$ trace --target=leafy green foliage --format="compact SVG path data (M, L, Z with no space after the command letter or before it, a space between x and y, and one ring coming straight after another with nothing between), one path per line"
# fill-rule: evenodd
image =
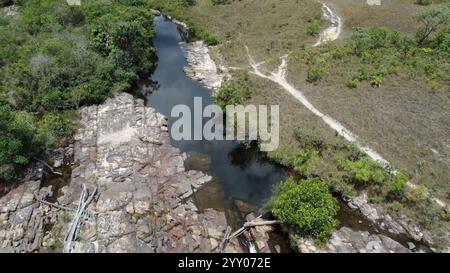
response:
M66 136L71 135L74 131L75 127L75 123L68 116L76 116L69 112L65 113L57 112L46 112L42 118L38 123L38 127L37 136L40 139L45 140L46 145L51 146L59 145Z
M36 139L35 136L35 125L32 117L26 113L13 111L9 105L3 101L0 100L0 181L3 180L7 181L13 178L18 168L25 165L29 162Z
M391 197L396 198L400 198L404 196L405 192L405 188L407 183L409 179L405 174L401 173L397 173L397 174L393 176L392 180L390 182L388 195Z
M348 173L347 179L352 182L358 185L381 184L387 179L388 175L386 171L381 168L380 164L374 161L373 161L366 157L356 161L346 160L345 165L344 163L344 168Z
M100 0L86 1L80 6L69 6L66 1L52 0L17 1L20 8L17 16L10 16L0 13L0 98L5 108L1 111L10 113L3 123L5 138L2 137L2 144L5 148L4 155L0 161L0 169L9 171L2 177L9 181L13 176L13 172L28 162L31 154L45 147L59 144L71 134L73 126L67 113L81 106L101 102L110 95L128 89L141 73L148 72L153 68L154 50L150 42L154 34L153 18L146 0L111 0L106 4ZM18 115L28 115L27 126L18 123L17 119ZM41 145L36 145L36 139L40 141ZM24 110L30 114L19 112Z
M418 185L417 187L408 189L408 190L405 195L408 201L416 203L425 201L428 197L428 189L423 185Z
M215 5L224 5L232 3L233 0L211 0L211 2Z
M324 73L323 69L316 67L310 67L307 72L307 78L306 80L311 83L316 82L323 78L324 74Z
M444 19L443 11L432 13L441 14L440 19L436 22L424 15L421 16L430 22L423 24L428 26L423 34L419 28L419 36L427 35L426 39L421 38L417 40L386 28L360 29L355 29L350 40L344 45L331 45L322 48L300 49L294 53L294 57L307 65L306 80L312 84L328 77L336 77L348 79L342 83L349 88L355 88L366 80L373 87L379 87L385 82L393 79L389 76L401 77L407 80L422 78L428 80L432 88L437 88L441 85L448 84L450 80L448 68L448 62L450 55L450 30L447 23L442 23ZM340 65L344 65L349 69L342 70Z
M303 151L298 153L289 158L289 161L292 166L303 175L309 175L311 166L319 153L310 147L308 147Z
M325 149L327 145L323 137L316 133L311 130L305 129L307 128L298 127L294 129L294 134L296 139L301 143L303 147L311 147L319 151L321 151Z
M283 182L274 189L274 196L269 205L272 209L273 214L280 220L292 228L301 235L313 235L318 241L323 242L327 240L331 235L332 231L338 226L338 222L335 217L339 209L338 203L329 191L327 187L321 180L313 179L303 180L298 182L290 178Z
M432 3L432 0L416 0L416 3L420 5L428 5Z
M439 29L440 26L448 24L450 21L450 10L449 6L445 5L437 5L428 9L415 13L414 16L416 20L422 23L422 26L417 33L417 37L419 44L425 43L432 34Z
M192 0L149 0L150 6L154 8L163 12L167 15L170 15L186 23L189 27L189 40L202 40L208 45L218 45L219 41L216 35L207 31L207 30L194 19L186 13L187 8L196 5L196 1ZM225 3L226 1L220 1Z
M313 36L318 36L320 32L320 23L316 21L314 21L312 22L307 24L306 27L306 31L308 35Z

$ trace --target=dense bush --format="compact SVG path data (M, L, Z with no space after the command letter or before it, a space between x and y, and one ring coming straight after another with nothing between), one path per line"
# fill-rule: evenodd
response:
M388 193L389 197L396 198L400 198L404 196L405 195L405 191L406 185L409 179L407 176L402 173L397 173L399 174L394 175L391 180L389 184L389 189Z
M418 31L416 36L418 40L419 44L425 43L433 33L437 31L441 25L447 25L450 21L450 10L449 6L445 5L437 5L428 9L420 11L414 14L416 20L422 23L422 27Z
M428 5L432 3L432 0L416 0L416 3L420 5Z
M323 78L324 74L324 73L323 69L315 67L310 67L307 72L307 78L306 80L311 83L316 82Z
M313 36L318 36L320 32L320 23L316 21L314 21L312 22L307 24L306 27L306 31L308 35Z
M330 237L332 232L337 226L338 222L335 218L339 208L338 203L329 191L327 186L319 180L313 179L304 180L297 182L291 178L278 185L274 190L274 196L269 205L274 215L301 235L312 235L319 241L324 242Z
M72 131L73 125L65 112L88 104L99 103L112 94L128 89L141 73L150 71L153 67L154 49L150 42L154 34L153 17L145 0L111 0L107 5L102 1L83 1L82 6L69 6L66 1L52 0L17 1L20 6L18 16L10 16L0 13L0 98L3 102L2 110L8 118L2 122L2 143L0 165L3 180L11 180L14 171L28 162L31 154L45 147L60 144ZM26 124L19 123L16 118L19 114L29 116ZM36 145L36 139L40 141L41 145Z
M380 164L366 157L356 161L347 160L344 165L344 170L348 172L347 177L349 181L354 183L357 185L382 184L388 178L388 174L385 170L381 168Z
M189 40L202 40L208 45L218 45L219 41L218 37L214 34L206 30L206 28L198 23L198 22L186 13L186 10L190 7L195 5L197 1L191 0L149 0L150 6L154 8L163 12L167 15L170 15L186 23L189 27Z
M408 201L416 203L417 202L421 202L425 201L428 197L429 193L428 194L428 189L423 185L418 185L418 186L414 188L412 187L409 189L408 190L405 195Z
M290 165L292 165L295 169L297 171L303 175L307 175L310 173L312 164L313 164L315 159L317 158L318 152L311 148L312 147L308 147L303 150L303 151L298 153L294 155L289 158Z
M247 73L244 73L236 79L232 80L232 81L225 84L219 89L216 95L216 100L219 106L223 109L225 109L227 105L241 105L247 100L251 98L251 84Z
M0 181L5 180L7 181L13 178L17 170L28 163L33 152L33 147L36 143L35 132L35 124L32 116L23 112L14 112L9 105L3 101L0 100Z
M323 137L320 135L308 129L300 127L298 127L294 129L294 135L296 139L304 148L309 147L311 147L319 151L321 151L325 149L327 145Z
M312 84L328 76L346 79L342 84L350 88L356 88L359 83L366 81L373 87L379 87L385 82L394 78L389 76L401 77L405 80L418 79L424 79L428 81L432 90L447 85L450 79L448 75L448 60L450 56L450 8L445 5L434 5L417 13L413 16L421 23L421 27L417 30L416 38L385 28L359 28L355 29L349 41L343 45L331 45L327 47L307 49L300 49L295 52L294 57L307 65L306 80ZM341 68L341 64L346 66L345 73Z

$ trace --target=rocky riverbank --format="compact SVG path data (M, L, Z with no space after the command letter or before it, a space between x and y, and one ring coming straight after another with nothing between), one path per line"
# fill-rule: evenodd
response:
M376 234L372 234L366 231L355 231L347 227L343 227L333 233L332 237L326 245L317 245L312 238L303 238L291 233L290 236L294 248L302 253L410 253L411 249L405 247L394 240L384 235Z
M187 65L185 66L184 70L187 76L194 80L201 82L204 86L213 91L217 91L225 80L225 75L220 73L215 63L212 59L209 53L209 49L207 45L202 41L197 41L190 43L182 43L180 46L183 51L187 61Z
M84 220L71 252L217 252L221 250L220 245L228 226L224 213L210 209L200 213L190 197L194 191L212 179L207 175L198 171L185 171L184 166L185 155L171 146L165 117L157 113L152 108L144 106L143 100L135 100L130 94L121 94L107 100L103 105L82 108L81 113L81 125L75 137L74 154L74 167L70 184L62 189L62 195L58 197L55 206L44 202L53 193L51 188L42 188L42 177L33 177L0 199L2 210L0 216L0 249L4 252L61 252L64 240L80 196L82 184L92 191L95 187L98 193L88 208L88 217ZM227 245L225 252L243 252L243 250L236 239Z

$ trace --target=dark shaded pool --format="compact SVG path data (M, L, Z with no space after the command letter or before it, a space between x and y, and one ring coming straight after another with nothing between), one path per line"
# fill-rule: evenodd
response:
M172 140L172 144L188 154L201 155L209 165L201 169L214 177L216 185L209 185L208 200L203 200L203 205L219 208L224 205L223 201L214 200L218 197L224 198L226 203L231 204L233 199L239 199L259 207L271 196L272 186L287 177L286 171L268 160L255 148L248 148L243 145L233 141L176 141ZM156 17L156 35L153 42L157 50L158 62L156 69L150 79L146 79L140 82L139 90L147 99L147 103L168 118L169 128L177 118L170 118L172 108L176 105L183 104L193 109L194 97L202 97L203 107L214 103L210 90L204 87L199 83L188 78L183 71L186 61L179 44L182 40L175 24L163 17Z
M243 221L243 211L248 212L249 207L253 211L257 211L272 194L272 187L289 176L289 171L273 162L269 159L254 146L249 147L234 141L176 141L172 139L172 144L189 155L194 155L193 159L188 159L186 167L190 169L200 170L209 174L213 177L213 182L206 185L194 195L194 201L200 209L211 208L226 212L228 220L234 229L240 227ZM171 111L173 107L179 104L187 105L193 111L194 97L202 97L203 107L214 103L210 90L204 87L198 82L192 80L185 75L183 67L187 64L179 43L183 41L175 24L160 15L156 20L156 35L153 42L157 50L158 63L155 72L148 78L140 81L136 90L137 95L144 96L148 105L168 117L169 129L177 118L171 118ZM347 226L356 230L364 230L379 233L364 217L349 209L342 201L338 218L343 226ZM271 233L272 244L276 244L281 247L282 252L290 251L287 237L282 231ZM403 245L407 243L407 238L397 238Z

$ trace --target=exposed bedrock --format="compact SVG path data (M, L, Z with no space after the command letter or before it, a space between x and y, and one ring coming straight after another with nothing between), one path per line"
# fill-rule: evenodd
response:
M171 146L165 117L149 107L144 106L144 102L127 94L118 94L101 105L82 108L80 127L75 137L74 154L74 166L70 185L62 189L63 195L58 198L57 204L69 209L77 207L83 183L89 189L97 188L98 194L88 208L88 218L84 220L71 252L220 252L220 245L228 226L224 213L210 209L200 212L192 201L191 196L198 188L212 180L210 176L198 171L185 171L184 162L186 156L177 149ZM3 251L12 252L43 251L60 251L73 214L72 210L64 210L38 202L33 197L34 193L39 193L40 181L23 185L27 190L21 190L17 193L12 192L0 199L0 203L8 212L2 212L2 221L8 222L7 226L2 224L2 230L0 234L0 246ZM44 228L34 228L40 224L21 224L14 220L19 214L26 214L22 209L32 207L34 214L44 210L51 218L46 225L51 227L44 232ZM225 252L243 252L238 242L234 240L226 246ZM34 240L16 240L12 237L24 237L20 231L19 224L25 234L32 230ZM44 217L31 217L31 219L44 219ZM32 193L29 197L21 191ZM9 229L7 237L2 233Z

